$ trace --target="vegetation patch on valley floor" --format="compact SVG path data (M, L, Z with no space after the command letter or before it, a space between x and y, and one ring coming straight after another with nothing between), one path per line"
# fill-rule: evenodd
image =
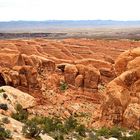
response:
M17 112L18 113L12 114L12 116L13 118L24 123L24 125L22 129L22 134L23 132L24 137L31 139L41 140L40 134L46 134L50 136L56 140L73 140L71 139L80 140L100 140L103 138L108 139L113 137L119 140L140 140L140 131L132 131L122 128L118 126L111 128L107 128L105 127L98 129L87 128L86 126L78 122L77 118L75 116L71 116L68 118L64 120L61 119L57 117L49 117L37 116L30 118L28 113L23 109L21 105L18 104L16 108ZM12 136L10 132L11 131L5 130L2 132L4 133L3 136L5 138L11 138ZM3 124L4 122L8 123L7 119L4 119Z

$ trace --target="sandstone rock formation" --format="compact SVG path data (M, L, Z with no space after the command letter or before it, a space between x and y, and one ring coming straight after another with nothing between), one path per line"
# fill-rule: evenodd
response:
M138 65L139 63L140 62L136 61L140 54L139 53L139 48L135 49L130 51L127 51L119 56L116 63L116 69L117 74L121 74L118 77L113 80L107 85L106 92L106 100L103 105L103 109L102 116L105 121L111 125L118 124L116 125L120 124L130 128L134 128L139 129L139 117L140 119L139 110L140 99L139 97L140 85L139 87L140 71L140 66ZM128 57L126 57L126 53L127 54ZM131 67L127 67L131 65ZM130 57L129 57L128 55L130 55Z
M7 115L7 111L10 113L15 112L15 109L17 104L21 104L23 107L23 109L27 109L33 107L37 105L35 98L30 95L19 90L15 88L8 86L3 86L1 87L0 88L1 92L0 101L1 104L6 104L7 106L7 108L8 110L5 112Z
M115 64L115 70L117 75L119 75L127 70L133 69L134 68L139 67L140 61L139 57L140 55L140 48L136 48L134 49L133 49L126 51L123 53L116 59Z
M93 89L97 89L98 87L99 81L100 83L100 72L94 67L85 66L81 64L74 65L70 64L66 64L64 69L64 73L65 81L67 84L75 85L73 86L86 88ZM59 66L59 67L61 70L63 65L64 65L63 63L60 68L60 65Z
M75 65L68 65L70 64L66 65L64 71L65 79L66 83L74 85L75 83L75 79L78 73L78 71Z
M28 90L32 89L32 88L36 89L40 89L41 87L41 86L38 79L38 73L36 69L34 67L25 65L23 66L15 66L12 68L1 68L0 70L1 86L8 85L15 87L19 87L26 88Z
M10 131L12 135L12 139L17 140L15 139L25 140L29 140L29 139L24 137L22 133L22 131L23 123L20 122L15 120L10 117L8 117L4 115L0 114L0 122L3 118L7 118L9 121L9 123L8 124L4 123L4 127L9 130L10 130Z
M129 104L125 111L123 115L123 125L124 125L128 128L133 129L131 128L139 129L140 127L140 105L137 103L131 103L133 104Z
M139 71L140 54L139 49L135 46L140 46L140 42L137 42L125 40L105 40L83 39L65 39L59 40L37 39L25 40L21 39L17 40L0 40L0 86L10 85L11 86L19 89L30 94L33 100L37 101L37 104L32 109L28 109L31 114L36 114L46 116L60 116L65 118L76 113L84 112L88 115L84 118L80 120L88 126L101 126L100 118L106 125L122 124L128 127L132 127L130 122L134 124L137 129L138 127L138 121L136 121L139 117L139 113L140 94L139 96L140 88L140 76ZM11 106L14 106L17 99L14 98L13 94L9 94L12 104ZM60 86L63 81L68 87L62 93ZM23 103L23 106L28 105L28 100L22 96L18 98L22 98L25 100L19 102ZM7 101L2 98L2 101L7 103L10 106ZM135 48L125 52L124 51L130 48ZM9 88L8 92L14 89ZM130 118L129 117L128 113L132 114ZM19 90L14 92L18 94ZM102 119L100 117L102 111ZM118 56L121 52L122 54Z
M8 106L6 107L8 108L3 110L3 108L0 109L0 121L2 125L5 129L10 130L12 137L12 139L17 140L17 139L22 140L29 140L27 137L26 139L24 135L23 137L22 129L24 125L24 124L10 117L12 113L15 113L16 111L16 106L19 104L25 109L27 110L36 106L37 106L37 103L35 98L30 95L19 90L15 88L8 86L4 86L0 87L0 95L1 93L0 100L0 106L4 105ZM40 138L41 136L42 140L54 140L51 137L45 134L40 133ZM5 118L7 121L8 122L3 121Z

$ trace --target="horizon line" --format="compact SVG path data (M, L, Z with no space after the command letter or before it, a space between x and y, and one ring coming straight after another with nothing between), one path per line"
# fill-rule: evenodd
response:
M54 21L109 21L122 22L140 22L140 18L139 20L120 20L106 19L80 19L82 20L78 19L80 20L70 19L65 19L67 20L63 19L49 19L47 20L9 20L5 21L7 20L0 21L1 22L41 22Z

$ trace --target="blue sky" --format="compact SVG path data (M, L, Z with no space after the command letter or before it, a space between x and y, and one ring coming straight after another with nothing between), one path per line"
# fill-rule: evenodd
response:
M93 20L97 19L108 20L108 19L115 20L140 20L140 0L0 0L0 21L21 20Z

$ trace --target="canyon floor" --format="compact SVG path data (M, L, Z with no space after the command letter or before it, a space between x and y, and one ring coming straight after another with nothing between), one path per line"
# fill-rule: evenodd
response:
M11 103L1 98L1 103L6 103L13 107L13 110L5 111L1 110L2 114L6 115L6 116L13 112L15 104L19 103L28 110L31 116L37 115L42 116L54 116L63 119L65 119L72 115L76 116L78 121L90 128L100 128L104 126L110 127L114 125L120 125L129 128L139 129L139 119L140 115L139 98L139 80L140 48L140 42L138 41L126 39L113 39L109 40L103 39L89 39L85 38L77 39L72 38L64 39L45 39L38 38L34 39L10 39L0 40L0 86L5 86L4 90L10 92L9 86L14 87L17 94L20 91L16 91L18 89L27 94L20 97L20 92L19 97L14 94L14 89L10 89L12 90L10 97Z

